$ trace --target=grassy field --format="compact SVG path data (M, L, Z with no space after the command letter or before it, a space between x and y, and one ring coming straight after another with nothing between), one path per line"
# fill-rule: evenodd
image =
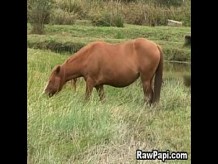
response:
M167 163L190 163L191 157L190 146L191 148L190 129L190 89L185 87L179 72L176 74L167 69L164 74L164 84L162 89L160 105L153 107L143 106L143 93L140 81L136 81L134 84L122 89L105 86L106 98L106 103L100 103L96 91L94 91L90 102L84 104L85 83L81 80L79 81L76 93L68 83L59 94L49 99L42 94L44 88L51 70L54 65L61 63L66 59L67 55L61 55L48 50L40 50L28 48L28 150L28 164L51 164L94 163L137 163L135 159L135 153L136 149L141 149L145 151L151 151L152 149L176 151L184 151L188 152L188 161L167 161ZM160 161L146 161L146 163L160 163Z
M73 53L77 51L82 47L91 41L102 40L113 43L116 43L135 38L142 37L150 39L161 45L163 47L164 55L165 60L174 61L186 61L190 62L191 56L191 51L190 47L184 47L184 37L186 34L190 34L190 27L181 27L179 28L175 27L159 26L153 27L132 25L126 24L124 28L110 27L99 27L91 26L89 21L78 21L75 25L45 25L46 35L37 35L29 34L31 29L30 23L28 26L28 34L27 39L28 47L31 48L49 49L55 52L69 54Z
M87 43L97 40L103 40L114 43L139 37L145 37L158 43L163 47L165 60L173 60L190 62L191 51L189 47L183 47L184 41L184 35L190 33L190 27L168 27L160 26L152 27L131 25L125 24L124 28L110 27L92 27L89 21L77 21L75 25L46 25L46 31L45 35L38 35L30 34L31 27L28 23L28 33L27 37L28 49L28 79L27 83L28 95L28 164L52 164L107 163L138 163L135 159L135 153L136 149L141 149L145 151L150 151L154 149L161 151L184 151L188 152L188 161L166 161L166 163L190 163L191 159L191 152L190 125L191 95L190 88L184 87L182 76L186 73L190 73L189 67L185 70L175 69L173 65L165 63L164 72L164 83L162 89L160 103L154 107L148 107L143 104L143 91L139 80L127 87L121 89L105 86L106 98L105 104L100 102L95 89L89 102L84 103L85 84L83 80L79 80L76 91L73 90L70 84L66 84L62 91L58 94L50 99L42 94L52 68L56 65L61 63L71 54L78 50ZM144 161L147 163L160 163L160 161Z

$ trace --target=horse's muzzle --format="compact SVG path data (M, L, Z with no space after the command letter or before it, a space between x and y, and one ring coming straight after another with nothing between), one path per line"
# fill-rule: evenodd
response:
M53 96L54 94L54 93L46 91L45 89L42 94L48 96L49 98Z
M53 96L55 94L51 93L48 93L49 98Z

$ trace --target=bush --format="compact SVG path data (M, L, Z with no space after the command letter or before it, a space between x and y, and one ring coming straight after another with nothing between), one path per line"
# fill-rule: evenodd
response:
M33 25L36 30L37 28L42 29L44 23L48 23L50 18L51 23L56 24L73 24L76 19L86 19L91 20L92 24L98 26L112 26L123 27L125 23L140 25L148 25L152 26L159 25L167 25L167 19L171 19L179 21L182 21L184 26L190 26L191 16L191 7L190 0L185 1L179 5L178 4L183 0L121 0L117 1L109 0L86 0L55 0L55 7L52 11L52 18L49 17L51 10L44 9L44 19L39 18L45 22ZM28 0L28 5L29 7L30 2L36 1L37 2L42 1L46 3L52 0L44 1L46 0ZM28 6L28 22L31 18L31 13ZM45 4L40 6L46 6Z
M77 15L78 18L81 19L85 18L87 14L87 9L86 9L88 5L87 5L85 1L79 0L56 0L57 8L59 8L69 13L73 13L73 14Z
M31 33L39 34L43 34L44 32L44 24L49 22L50 15L53 3L53 1L51 0L28 0L27 3L27 13L28 21L31 23L32 27Z
M121 12L122 4L118 2L111 1L106 3L104 3L94 4L90 10L89 13L92 24L96 26L111 26L120 27L124 27L124 19Z
M54 9L51 15L51 24L69 25L71 25L75 23L76 19L77 16L75 16L77 15L71 12L64 11L61 9Z
M116 15L106 12L103 13L95 14L91 16L91 21L93 25L98 26L111 26L120 27L124 27L124 21L121 15L119 14Z
M132 24L141 25L145 23L145 12L144 5L137 3L130 3L126 5L125 4L122 12L123 13L125 20L126 23Z
M123 8L122 13L124 17L125 22L130 24L145 25L155 26L156 25L167 25L167 19L172 19L183 22L183 25L190 26L190 22L191 18L190 17L191 13L190 8L190 4L186 3L180 7L175 7L173 6L169 7L152 4L147 4L139 2L140 3L129 3L124 5Z
M166 25L167 21L168 11L163 8L158 7L153 4L147 5L148 4L136 3L131 3L127 5L126 4L123 10L123 15L125 15L125 21L130 24L143 25L148 25L152 26L157 25Z
M145 10L146 16L146 24L149 25L153 25L151 26L158 25L167 25L167 19L168 19L170 14L168 10L167 9L158 7L153 5L149 6L147 5L145 9L146 11Z

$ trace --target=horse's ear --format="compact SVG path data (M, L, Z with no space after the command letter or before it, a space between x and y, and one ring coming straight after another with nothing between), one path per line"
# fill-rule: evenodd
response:
M58 74L59 74L61 67L59 64L55 70L55 73Z

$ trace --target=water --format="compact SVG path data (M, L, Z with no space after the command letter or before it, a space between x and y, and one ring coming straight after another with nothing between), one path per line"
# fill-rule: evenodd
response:
M177 72L181 72L190 73L191 71L191 64L189 63L185 63L171 62L164 62L164 71L166 72L170 71Z
M191 73L191 65L190 63L186 63L170 62L164 62L164 72L163 77L166 79L183 79L185 75L190 77Z

